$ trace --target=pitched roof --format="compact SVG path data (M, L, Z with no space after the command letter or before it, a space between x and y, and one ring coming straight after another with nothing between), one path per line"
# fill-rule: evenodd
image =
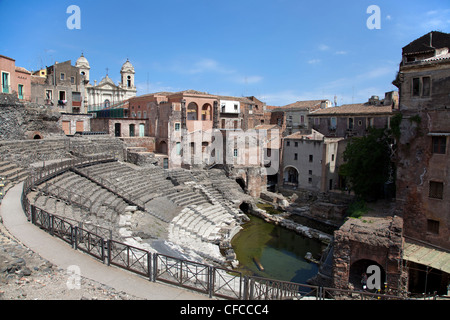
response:
M437 48L443 48L445 47L450 48L450 33L444 33L436 31L432 31L428 33L406 45L402 50L403 55L416 54L416 53L433 52Z
M320 108L321 104L322 101L326 101L326 99L322 99L324 100L316 100L298 101L278 108L277 110L281 110L292 109L300 109L307 110L316 109Z
M392 106L377 106L366 103L360 103L356 104L350 104L322 109L317 110L311 113L309 116L334 115L347 115L370 114L387 114L392 112Z

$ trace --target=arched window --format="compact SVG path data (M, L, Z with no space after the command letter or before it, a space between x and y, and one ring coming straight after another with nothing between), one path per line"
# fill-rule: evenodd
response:
M131 76L127 76L127 87L131 87Z
M107 98L104 102L104 108L106 108L110 107L110 102Z
M212 109L210 104L204 104L202 108L201 120L206 121L210 121L211 119L211 109Z
M187 120L198 120L198 107L196 103L192 102L188 104L187 111Z

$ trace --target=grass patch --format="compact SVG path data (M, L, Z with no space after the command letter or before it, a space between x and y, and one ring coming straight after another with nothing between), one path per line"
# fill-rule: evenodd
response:
M258 203L256 204L258 208L264 210L268 213L274 215L283 213L282 212L282 211L275 209L273 205L265 203Z
M361 200L357 200L359 201L356 201L351 204L350 205L347 210L347 213L350 218L353 218L358 219L365 215L369 210L366 205L365 201Z

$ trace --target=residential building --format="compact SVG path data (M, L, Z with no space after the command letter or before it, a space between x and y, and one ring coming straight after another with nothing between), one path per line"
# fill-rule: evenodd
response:
M373 96L365 103L350 104L339 106L324 108L319 108L309 114L309 127L318 131L328 137L342 137L363 136L368 133L369 127L380 128L390 127L390 119L394 114L395 110L398 110L398 93L394 91L385 93L385 99L380 100L378 96Z
M396 158L397 166L396 189L397 214L403 217L403 233L405 238L403 259L409 271L409 292L431 292L435 291L439 294L446 294L450 278L450 217L449 213L450 201L450 186L449 179L450 165L449 148L450 126L449 94L450 82L450 34L433 31L409 43L402 50L402 59L397 77L393 83L399 88L400 95L399 106L402 117L397 144Z
M402 58L396 83L400 92L400 110L402 117L398 147L397 182L397 201L404 217L405 235L446 248L450 250L450 223L448 211L450 204L450 188L449 177L450 163L449 159L450 113L449 109L450 101L449 93L450 83L450 34L433 31L412 42L403 48Z
M339 182L338 165L338 160L340 144L346 141L342 138L329 138L317 131L312 130L309 134L298 132L294 133L283 138L282 161L280 169L282 176L282 180L280 184L285 188L292 189L304 189L322 192L326 192L337 188Z
M271 113L272 111L271 123L279 125L282 129L283 135L284 136L290 135L296 132L302 131L309 129L309 115L316 110L328 108L331 106L331 102L328 100L308 100L306 101L300 101L280 107L271 109Z
M84 94L84 86L78 68L71 65L71 59L60 63L55 62L55 64L46 68L46 76L42 77L40 71L38 75L33 75L31 79L32 89L32 100L39 104L56 107L61 113L73 113L77 114L85 112L82 107Z
M11 58L6 56L0 55L0 83L1 93L13 93L17 94L18 99L24 101L30 101L31 97L31 72L22 67L16 66L15 64L15 60Z

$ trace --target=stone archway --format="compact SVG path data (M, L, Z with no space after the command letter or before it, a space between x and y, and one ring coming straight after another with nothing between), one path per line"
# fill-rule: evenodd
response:
M246 184L245 180L241 177L237 177L235 180L244 191L246 190Z
M383 288L386 276L384 268L376 262L372 260L366 259L361 259L352 263L350 267L349 278L349 283L351 283L354 289L358 290L362 290L363 288L361 281L365 273L367 277L376 276L378 277L378 274L373 274L373 270L369 269L370 272L368 274L368 267L373 266L379 270L379 278L378 280L380 284L380 288Z
M294 186L294 187L298 186L299 177L299 173L297 169L295 167L291 166L288 166L284 168L283 176L284 180L284 184L287 185Z

